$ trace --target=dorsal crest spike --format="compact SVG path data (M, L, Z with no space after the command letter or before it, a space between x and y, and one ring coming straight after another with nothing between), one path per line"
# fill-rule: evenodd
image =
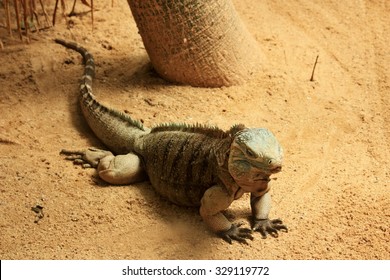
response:
M239 132L247 128L246 127L246 126L242 124L236 124L232 126L229 131L230 135L233 137Z

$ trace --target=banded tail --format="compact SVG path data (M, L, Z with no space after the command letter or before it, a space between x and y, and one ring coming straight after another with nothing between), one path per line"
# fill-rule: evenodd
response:
M92 85L95 74L95 64L93 56L85 48L74 42L70 42L60 39L55 39L55 42L68 48L76 51L82 55L85 66L84 69L84 74L81 79L80 84L79 102L84 116L88 124L98 138L113 152L119 154L125 154L133 151L136 139L141 135L148 133L149 129L143 127L141 123L133 119L129 116L121 112L103 105L98 101L96 99L92 92Z

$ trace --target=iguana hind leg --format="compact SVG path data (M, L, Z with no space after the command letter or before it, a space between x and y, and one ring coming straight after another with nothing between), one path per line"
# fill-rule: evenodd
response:
M72 160L75 164L79 164L86 168L91 167L96 168L100 178L111 184L119 185L128 184L144 180L146 177L145 173L141 165L141 161L139 157L132 153L114 156L111 152L94 148L89 148L85 150L70 151L72 150L62 150L60 154L65 154L67 160Z
M143 169L141 165L141 161L139 157L131 152L127 154L114 156L113 155L102 158L98 166L97 170L100 177L107 182L118 185L128 184L142 181L146 179L146 174Z

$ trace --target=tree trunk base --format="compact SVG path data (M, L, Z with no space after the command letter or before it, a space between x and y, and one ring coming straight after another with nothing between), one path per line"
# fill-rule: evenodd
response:
M240 84L247 80L260 69L264 57L255 41L243 24L230 0L128 0L132 12L147 52L154 67L161 77L172 82L203 87L220 87Z

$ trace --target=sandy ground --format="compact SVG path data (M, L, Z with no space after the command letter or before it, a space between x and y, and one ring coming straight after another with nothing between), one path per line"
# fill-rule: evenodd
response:
M160 79L150 69L148 59L126 1L115 1L114 7L104 7L103 0L94 2L97 9L93 31L89 15L73 16L69 28L59 16L56 27L32 34L30 44L23 44L16 38L10 39L4 27L4 10L0 9L0 37L5 47L0 53L0 259L390 259L390 167L390 67L390 1L268 1L246 0L234 1L240 15L258 42L267 58L262 64L264 69L245 85L227 88L209 89L172 85ZM122 187L109 186L97 179L93 170L85 170L63 159L58 152L63 148L102 147L85 123L77 107L78 80L83 72L79 55L52 42L57 37L80 42L96 56L97 74L94 90L100 100L143 121L146 126L162 122L178 121L207 123L226 129L236 123L243 123L250 127L267 127L275 133L285 149L285 163L272 188L273 206L270 217L283 219L290 231L275 238L261 239L258 233L249 245L236 243L229 245L208 230L195 209L176 206L156 195L148 182ZM247 223L250 214L248 196L244 195L225 212L230 219ZM31 208L37 206L43 207L44 217L40 219ZM317 54L319 58L313 82L309 81Z

